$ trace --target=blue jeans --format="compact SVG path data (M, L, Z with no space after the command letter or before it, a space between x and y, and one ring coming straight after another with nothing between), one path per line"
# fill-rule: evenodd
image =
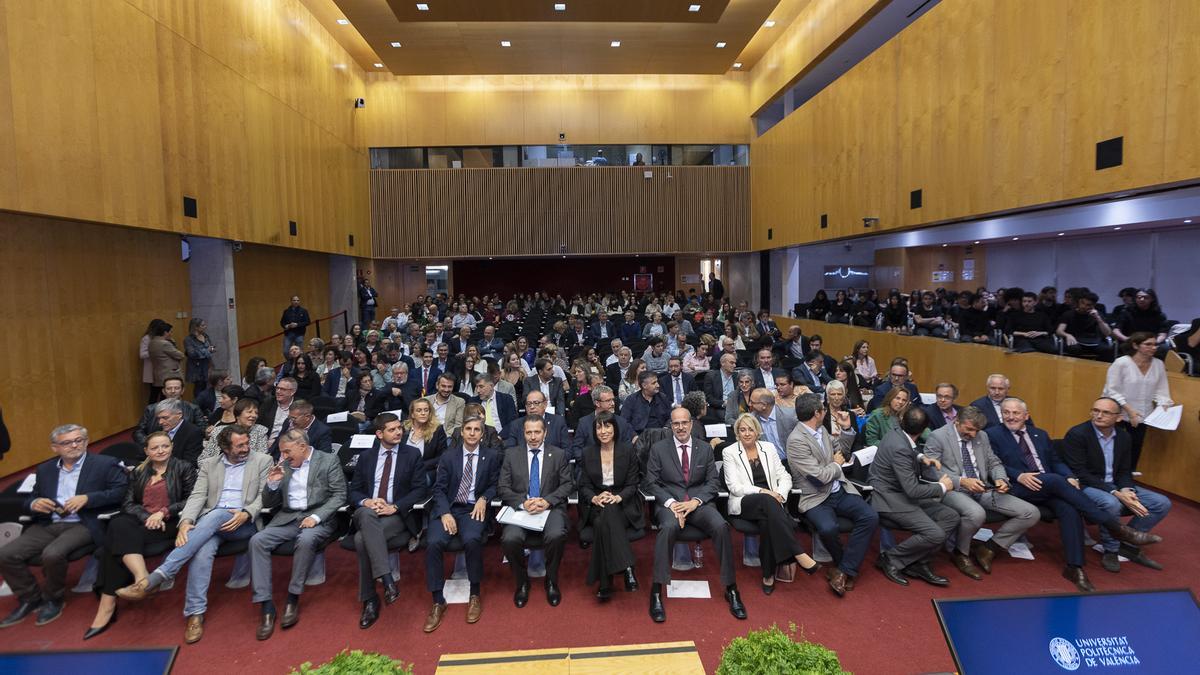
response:
M283 337L283 355L286 357L291 346L294 345L300 346L303 351L305 338L304 335L293 335L286 332Z
M1159 494L1139 486L1134 487L1138 499L1149 512L1148 516L1137 516L1128 521L1128 526L1136 530L1148 532L1166 516L1172 506L1169 499ZM1120 516L1123 504L1116 497L1106 491L1086 486L1082 492L1100 508L1114 516ZM1116 553L1121 545L1106 529L1100 528L1100 540L1106 552Z
M184 617L206 613L207 593L211 578L213 562L219 545L225 541L248 539L256 533L256 527L251 519L232 532L219 532L218 528L233 517L227 509L214 509L200 518L193 529L189 530L187 543L172 550L154 572L168 580L173 579L188 560L192 561L187 579Z
M823 544L830 553L839 570L852 577L857 576L868 550L871 539L879 523L879 516L861 497L849 493L844 488L830 494L825 501L805 512L804 516L814 527ZM852 520L853 528L844 549L840 541L838 521L839 516Z

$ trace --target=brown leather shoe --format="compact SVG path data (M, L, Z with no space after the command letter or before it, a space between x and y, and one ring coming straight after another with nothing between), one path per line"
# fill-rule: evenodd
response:
M845 590L848 592L854 590L856 580L855 576L846 575Z
M1143 532L1132 528L1127 525L1122 524L1115 530L1110 530L1114 537L1127 544L1139 547L1161 542L1161 537L1147 532Z
M972 544L971 551L979 567L985 574L990 574L993 561L996 555L996 551L992 547L985 544Z
M829 576L828 583L833 592L840 597L844 597L846 590L846 585L847 575L840 570L836 570L831 574Z
M153 594L157 589L151 590L149 586L149 576L147 578L125 587L118 589L116 592L117 597L130 601L140 601Z
M429 613L423 626L424 633L431 633L439 627L442 621L447 608L446 603L434 603Z
M961 553L956 550L952 552L950 556L956 568L965 575L977 581L982 579L982 574L979 569L972 561L970 557Z
M288 629L296 625L299 619L299 610L298 603L286 603L280 622L281 629Z
M276 613L262 613L261 621L256 633L256 639L260 641L269 639L274 632L276 620Z
M188 644L193 644L197 642L202 638L204 630L204 614L193 615L188 617L185 632L185 642Z
M481 599L479 595L472 595L469 597L466 618L467 623L472 624L477 623L481 617L482 611Z
M1061 576L1073 583L1080 592L1092 592L1096 590L1091 583L1084 570L1080 567L1066 566Z

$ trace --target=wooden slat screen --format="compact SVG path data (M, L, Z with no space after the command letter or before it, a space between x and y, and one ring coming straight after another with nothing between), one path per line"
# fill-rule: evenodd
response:
M375 170L371 172L371 203L374 257L383 258L558 255L563 245L567 254L656 253L711 253L741 251L748 249L750 213L748 167L610 167Z

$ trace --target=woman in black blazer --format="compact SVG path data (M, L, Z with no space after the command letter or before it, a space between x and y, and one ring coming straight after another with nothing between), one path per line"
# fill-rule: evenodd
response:
M579 484L580 527L592 526L594 534L587 584L599 583L597 598L601 601L610 600L612 593L612 575L623 571L627 591L637 590L637 582L634 572L635 559L627 535L627 529L641 529L645 527L643 498L639 490L641 479L637 455L632 445L619 442L618 418L610 413L600 413L594 418L593 430L596 443L583 450Z
M149 545L167 541L167 551L176 538L179 515L192 491L196 477L196 468L190 463L172 456L172 440L165 431L157 431L147 436L145 451L148 458L132 471L121 512L110 521L107 529L105 549L96 588L100 595L100 604L91 626L82 639L87 640L104 632L117 618L116 590L149 576L143 555Z

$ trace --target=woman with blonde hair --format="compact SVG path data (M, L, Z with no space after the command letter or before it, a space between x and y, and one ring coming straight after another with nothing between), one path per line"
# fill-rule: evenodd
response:
M447 446L447 437L443 427L434 413L432 404L427 398L419 398L412 401L409 406L409 418L402 423L405 431L401 443L421 451L422 461L427 477L428 484L432 485L438 459Z

